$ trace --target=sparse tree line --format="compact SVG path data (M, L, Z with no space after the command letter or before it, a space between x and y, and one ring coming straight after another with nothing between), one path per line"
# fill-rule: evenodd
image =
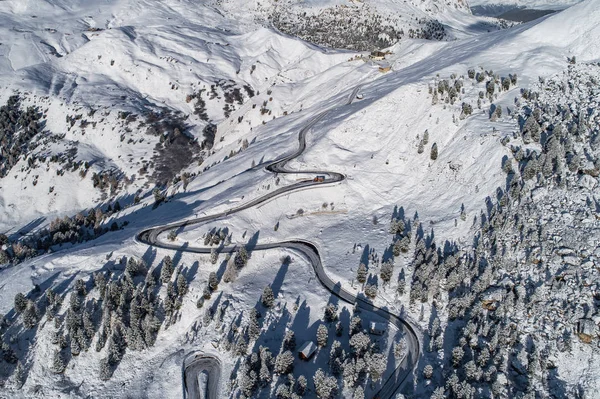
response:
M53 220L48 226L27 236L10 240L5 234L0 234L0 265L8 263L16 263L39 255L50 250L55 246L68 243L75 244L94 239L110 231L115 231L128 224L127 220L119 224L115 220L108 226L103 222L108 218L121 211L121 204L117 201L115 203L106 207L104 211L100 208L92 209L86 213L79 213L73 217L67 216Z
M478 110L482 108L482 101L485 97L489 100L490 104L489 116L491 121L495 121L502 116L502 107L494 105L493 102L501 91L507 91L517 84L517 74L511 74L507 77L502 77L492 71L483 70L477 71L472 68L467 71L467 78L471 80L473 84L484 84L485 91L481 90L478 94L477 105ZM465 76L458 77L456 74L451 74L449 80L436 78L433 85L429 85L429 93L432 97L432 105L436 105L440 102L444 104L454 105L456 101L460 101L465 93L464 85L466 80ZM473 105L463 100L460 107L461 112L458 119L463 119L469 116L473 113ZM422 138L416 137L419 141L417 147L417 152L420 154L425 151L425 147L429 141L429 133L426 129ZM434 161L438 158L438 147L437 143L433 143L430 148L430 159ZM457 121L453 113L453 122Z
M478 110L482 108L482 100L487 99L491 105L501 91L509 91L512 87L517 85L517 74L509 74L508 77L502 77L492 71L470 68L467 73L467 77L463 76L458 77L456 74L452 74L449 80L445 79L436 79L433 85L429 85L429 92L432 96L432 105L440 103L445 104L454 105L456 101L461 100L462 96L465 92L464 84L467 78L475 85L483 85L484 90L480 90L478 94L477 105ZM467 102L461 102L461 110L460 119L464 119L473 113L473 105ZM501 108L492 105L490 112L490 119L501 117Z

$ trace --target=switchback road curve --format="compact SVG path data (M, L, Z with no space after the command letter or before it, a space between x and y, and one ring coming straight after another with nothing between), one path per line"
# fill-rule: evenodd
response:
M385 309L377 307L365 298L351 293L343 289L339 283L332 280L325 271L316 245L306 240L292 240L277 243L259 244L254 247L253 251L267 250L277 248L291 250L300 254L309 260L320 283L331 293L343 301L356 306L361 310L371 312L385 319L403 332L407 345L406 356L374 397L384 399L392 398L400 387L412 373L416 366L420 355L420 344L415 329L409 322ZM160 226L144 230L135 237L137 241L147 245L170 250L204 254L210 254L212 248L183 246L161 241L157 238L163 232L188 226L217 220L258 205L281 195L304 188L320 185L333 184L344 180L345 176L339 173L326 171L294 171L286 168L286 164L302 154L306 148L306 135L309 130L326 116L330 111L326 110L311 119L309 123L300 130L298 138L298 149L293 153L266 166L266 170L273 173L318 174L327 176L325 180L320 182L309 180L298 182L278 189L240 205L219 213ZM202 363L195 361L193 369L188 370L184 364L184 398L188 394L192 397L198 397L197 382L191 384L192 375L202 370L197 366ZM343 105L350 105L361 87L357 86L352 92L349 98ZM231 253L237 250L236 245L222 248L221 252ZM217 392L209 387L208 398L217 399ZM219 379L218 375L213 372L209 379ZM209 386L216 386L213 380Z

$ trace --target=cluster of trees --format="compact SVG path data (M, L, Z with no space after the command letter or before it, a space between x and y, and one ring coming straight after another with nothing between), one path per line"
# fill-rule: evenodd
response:
M421 25L419 29L415 30L409 29L409 38L417 38L429 40L435 40L439 41L443 40L446 36L446 31L444 25L437 20L433 19L423 19L419 21L420 26Z
M22 155L26 155L37 146L37 140L33 139L42 131L43 127L42 113L35 107L28 107L24 112L21 108L21 98L17 95L12 95L7 101L6 105L0 107L0 178L5 177L11 169L19 160Z
M223 282L230 282L234 281L237 276L238 272L247 264L249 258L249 254L245 246L240 246L233 256L228 259L226 268L223 277Z
M163 323L167 326L177 320L177 313L181 305L183 296L187 293L187 281L180 270L175 271L171 259L167 255L161 263L160 274L158 268L150 269L143 261L132 257L120 259L123 272L100 271L95 273L87 280L79 279L75 280L69 294L60 294L51 288L39 295L39 288L26 296L20 292L15 296L14 305L15 311L26 329L37 328L41 319L45 316L48 328L52 329L52 342L56 347L49 362L49 369L56 373L64 373L68 363L73 356L81 356L90 349L95 339L94 350L105 354L100 363L100 379L109 379L127 350L142 350L153 345ZM7 341L2 347L4 360L16 363L17 359L16 354L11 345L18 345L19 338ZM161 286L166 288L166 294L161 298L160 292ZM62 300L68 296L68 305L65 309ZM22 369L17 373L23 373Z
M204 246L210 246L214 245L218 246L222 244L222 245L227 246L231 241L231 236L227 228L221 228L217 229L213 228L206 233L204 237Z
M432 104L434 105L441 101L441 102L452 105L460 98L460 94L464 92L463 86L464 84L464 77L457 78L455 74L451 74L450 80L444 79L435 82L434 85L429 87L429 92L432 96Z
M428 303L431 311L424 345L428 352L441 353L428 357L434 364L423 363L419 385L434 398L487 396L492 397L516 397L534 392L541 395L567 396L568 388L558 379L550 358L573 348L576 326L581 342L590 342L590 331L573 324L573 320L585 320L598 311L599 303L595 295L600 285L592 282L588 245L596 239L592 228L587 222L598 210L588 191L594 184L590 178L600 174L599 115L592 110L598 107L597 96L592 88L598 74L598 67L569 68L569 70L548 82L540 81L540 91L523 90L521 99L517 99L520 132L513 137L512 158L505 159L502 166L507 175L507 185L497 189L493 200L488 198L485 211L473 219L478 228L473 246L460 248L456 244L447 242L439 248L431 236L417 233L411 265L410 303ZM516 82L516 75L499 81L505 90ZM567 214L573 216L574 220L565 226L560 216ZM507 146L512 140L507 137L502 143ZM586 388L579 386L575 388L581 394ZM391 230L395 231L397 223L392 223ZM489 94L496 90L488 85ZM538 145L525 147L521 143ZM470 77L478 76L470 71Z
M509 74L508 77L502 77L492 71L484 70L477 71L472 68L467 71L467 77L472 80L477 84L484 84L484 90L479 91L479 97L477 101L477 106L480 110L482 106L482 101L486 98L492 103L500 91L508 91L513 86L517 86L517 74ZM452 105L461 98L461 94L465 93L464 86L465 76L458 77L453 73L448 80L444 79L436 81L433 86L429 86L429 92L432 96L432 104L434 105L440 102ZM467 102L462 102L461 109L460 119L464 119L473 113L473 105ZM494 120L501 117L501 107L493 107L490 111L490 118Z
M146 127L146 133L159 138L159 143L155 146L156 153L154 157L154 171L152 176L159 186L163 186L169 184L177 176L181 174L181 171L192 163L201 159L201 152L202 148L197 139L188 133L187 116L180 112L164 108L148 112L145 114L145 121L139 125Z
M282 5L271 12L269 19L274 26L283 32L326 47L343 48L364 51L388 47L396 43L405 36L403 29L398 27L402 24L397 18L385 17L370 9L368 5L327 8L317 13L306 12L302 9L290 9L289 5Z
M270 389L275 381L274 396L281 399L300 398L310 394L322 399L334 398L340 391L342 382L347 390L361 397L368 382L380 380L387 367L387 357L379 351L379 345L372 341L368 333L363 330L362 321L358 314L353 315L347 327L348 334L344 335L344 327L338 316L338 307L330 303L325 307L323 321L317 328L315 340L321 352L328 356L328 370L320 369L312 376L312 386L303 375L296 377L294 373L296 360L294 352L297 348L294 331L287 329L281 340L280 349L275 357L266 347L258 346L258 351L247 354L248 345L253 341L259 343L262 329L259 323L257 311L252 308L247 314L246 326L237 330L237 338L231 335L227 339L232 342L238 340L236 344L229 347L241 356L239 369L231 385L244 397L251 397L258 394L261 389ZM272 302L272 291L266 286L261 299L267 309ZM335 333L334 339L330 340L330 331ZM348 352L343 346L349 347Z
M93 187L98 188L102 190L110 189L110 194L114 195L118 192L119 188L119 181L123 178L123 174L121 171L117 171L110 169L112 170L104 170L98 173L93 173L92 177Z
M1 264L20 261L37 256L39 254L49 250L52 246L70 243L74 244L83 242L94 239L108 232L117 230L121 227L115 221L109 226L102 224L106 219L116 213L121 211L121 206L117 200L115 203L106 207L104 211L100 208L92 209L87 212L87 214L81 212L73 217L66 216L62 218L57 218L50 223L48 227L35 232L32 234L17 240L11 241L4 235L0 235L0 265ZM1 249L2 244L7 246L6 250ZM127 224L126 220L122 225L123 226Z

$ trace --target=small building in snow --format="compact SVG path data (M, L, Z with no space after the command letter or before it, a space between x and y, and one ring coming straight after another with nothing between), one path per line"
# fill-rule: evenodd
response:
M381 51L375 50L374 52L373 50L369 56L370 59L375 60L384 60L386 55L386 53Z
M374 322L370 322L369 327L369 331L371 334L378 335L383 335L386 331L388 326L384 323Z
M310 341L306 341L300 348L298 352L300 359L305 360L309 360L315 352L317 348L316 344L314 342Z
M391 66L381 66L380 65L379 70L381 73L385 73L391 71Z

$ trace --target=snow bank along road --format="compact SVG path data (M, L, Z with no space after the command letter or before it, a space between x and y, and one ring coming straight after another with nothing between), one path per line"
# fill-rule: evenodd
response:
M365 311L371 312L387 320L403 333L407 343L407 351L405 357L375 396L377 398L392 398L403 383L416 367L420 353L420 346L415 329L410 323L385 309L376 307L364 297L357 296L343 289L339 283L332 280L324 270L316 244L303 240L291 240L282 242L256 245L252 251L267 250L277 248L283 248L295 251L309 260L320 283L336 297ZM306 133L328 114L330 110L326 110L311 119L309 123L300 130L298 151L266 166L266 170L274 173L319 174L327 176L323 182L303 181L283 187L241 205L216 214L147 229L139 233L136 238L138 242L161 248L203 254L210 254L212 248L183 246L162 242L157 238L163 232L195 224L218 220L234 213L253 207L285 193L312 186L336 183L345 180L344 174L325 171L294 171L286 168L287 162L301 155L306 148ZM198 357L184 366L184 396L199 397L197 376L203 369L209 372L208 398L218 398L217 385L220 374L215 367L215 359L209 362L210 357ZM344 105L350 105L361 87L357 85L352 92L348 100ZM233 253L237 249L236 245L221 249L225 253Z

